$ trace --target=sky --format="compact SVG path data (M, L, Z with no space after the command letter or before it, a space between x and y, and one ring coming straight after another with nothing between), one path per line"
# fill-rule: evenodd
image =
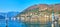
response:
M27 8L35 4L50 4L48 5L53 4L60 3L60 0L0 0L0 12L8 12L12 11L17 12L21 12Z

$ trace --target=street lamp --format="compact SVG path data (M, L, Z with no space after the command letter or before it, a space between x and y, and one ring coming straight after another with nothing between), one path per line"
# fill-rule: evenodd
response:
M53 5L52 7L52 27L59 27L58 24L58 16L55 16L54 11Z
M6 18L6 27L8 27L8 18Z
M9 19L7 17L7 13L5 16L6 23L6 27L8 27L8 21Z

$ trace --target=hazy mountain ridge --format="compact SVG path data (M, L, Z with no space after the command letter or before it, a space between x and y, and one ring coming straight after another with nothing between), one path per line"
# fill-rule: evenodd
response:
M5 17L1 15L0 14L0 19L5 19Z
M6 13L0 12L0 16L7 17L6 16L6 14L8 18L14 17L15 16L21 12L10 12ZM2 18L3 17L1 17L1 18Z

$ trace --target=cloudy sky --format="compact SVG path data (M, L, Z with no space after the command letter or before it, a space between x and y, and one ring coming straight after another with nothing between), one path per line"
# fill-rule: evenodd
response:
M60 3L60 1L58 0L0 0L0 12L8 12L13 11L20 12L29 7L35 4L50 4L48 5L53 4Z

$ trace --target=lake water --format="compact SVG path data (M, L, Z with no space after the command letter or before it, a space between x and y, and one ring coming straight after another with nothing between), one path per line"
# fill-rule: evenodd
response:
M7 24L9 24L7 26L10 27L23 27L24 25L24 23L20 22L16 20L17 21L9 20ZM0 27L6 27L6 23L6 21L4 20L0 20Z
M43 24L26 24L22 22L17 20L13 21L14 20L8 20L8 21L7 25L8 23L7 27L51 27L51 24L49 22L47 25ZM0 20L0 27L6 27L6 21L4 20Z

